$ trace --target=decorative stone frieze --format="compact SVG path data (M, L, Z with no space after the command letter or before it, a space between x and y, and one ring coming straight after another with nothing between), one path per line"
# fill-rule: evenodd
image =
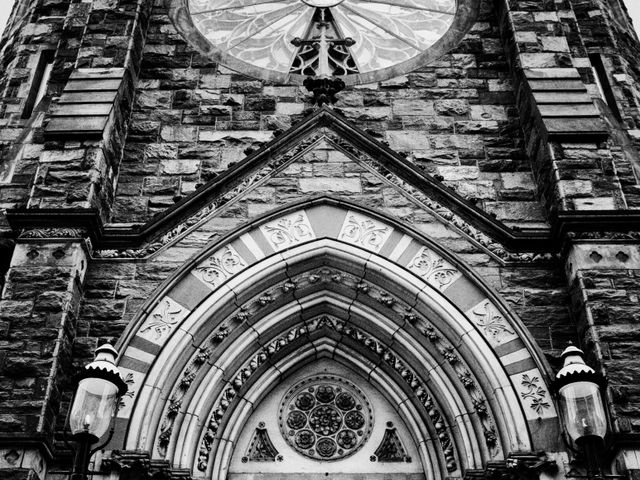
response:
M454 445L444 421L444 417L428 392L427 388L418 375L410 368L390 349L361 330L339 320L333 319L327 316L322 316L304 326L296 327L286 334L271 342L248 362L235 377L230 386L223 391L213 408L213 412L207 424L207 428L199 452L198 468L202 471L206 470L209 460L209 453L217 433L233 400L244 385L258 368L281 349L307 333L325 328L344 334L375 353L398 374L400 378L412 388L417 399L424 407L438 435L439 443L446 462L448 472L457 469ZM496 438L494 433L493 436L487 436L487 442L493 450L496 446Z

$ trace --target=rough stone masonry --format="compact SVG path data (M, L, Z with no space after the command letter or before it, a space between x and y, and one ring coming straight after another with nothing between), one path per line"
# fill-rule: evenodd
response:
M173 27L163 0L19 0L1 41L0 116L0 268L3 275L0 308L0 477L12 480L61 479L72 458L61 436L73 391L72 376L91 359L95 347L106 341L116 343L167 279L209 245L282 207L326 195L369 208L427 235L458 258L498 294L517 315L548 362L550 376L559 368L559 352L571 341L585 349L590 364L608 377L606 394L612 432L609 444L618 468L638 476L637 444L640 431L640 373L638 319L640 312L640 188L640 92L638 88L640 43L620 0L482 0L476 23L459 45L438 60L393 79L351 87L341 93L333 111L413 170L418 187L400 186L362 166L354 152L323 143L253 187L244 161L285 135L315 111L302 86L270 83L238 74L195 51ZM31 104L47 63L52 65L45 96L36 106ZM227 193L230 200L203 223L199 214ZM173 472L173 478L187 478L188 473ZM445 206L439 212L429 201Z

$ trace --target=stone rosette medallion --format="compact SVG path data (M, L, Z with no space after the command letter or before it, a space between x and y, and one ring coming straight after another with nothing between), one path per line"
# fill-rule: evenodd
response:
M362 391L352 383L342 378L331 375L321 375L308 378L299 382L287 391L281 402L279 413L279 424L282 435L293 449L305 456L318 460L331 461L349 457L362 448L370 436L374 423L372 406Z

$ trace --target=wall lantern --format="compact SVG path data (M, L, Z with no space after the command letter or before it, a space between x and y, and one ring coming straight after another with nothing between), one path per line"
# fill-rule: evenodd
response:
M604 378L593 369L585 364L583 351L571 345L563 351L562 356L564 363L562 369L557 373L555 386L558 393L566 430L570 438L580 449L584 456L587 473L586 477L590 480L611 477L603 474L600 460L604 449L604 438L607 432L607 417L600 390L604 383Z
M113 430L104 444L92 451L91 446L106 434L116 413L120 397L127 392L127 386L116 367L115 362L118 352L108 343L97 348L94 361L85 367L77 377L78 383L69 419L69 423L72 435L71 439L76 442L74 468L69 480L86 480L89 461L92 455L110 441Z

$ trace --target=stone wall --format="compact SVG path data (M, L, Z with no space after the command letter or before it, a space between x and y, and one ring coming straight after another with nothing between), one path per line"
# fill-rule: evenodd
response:
M25 231L8 223L4 209L97 210L99 219L125 227L150 221L202 188L313 111L306 92L298 86L269 84L236 74L193 51L170 23L162 1L96 0L91 3L48 0L24 4L33 9L3 38L0 116L0 244L12 261L0 262L1 270L8 268L0 306L0 442L38 438L58 452L52 432L61 429L70 392L69 378L101 341L115 342L167 279L208 244L284 205L327 194L377 210L424 233L461 258L511 305L555 368L560 350L573 340L589 349L592 363L609 376L612 420L617 432L640 432L640 392L635 384L637 368L638 265L637 234L608 230L640 230L634 209L638 204L640 75L634 62L640 51L637 39L617 13L617 0L595 0L483 2L478 22L455 50L430 65L389 81L354 87L343 92L336 107L344 117L459 194L465 201L521 232L536 228L557 233L556 216L569 212L585 215L581 228L594 232L580 236L564 230L556 236L552 255L517 262L481 245L464 232L460 218L440 219L413 194L376 175L335 146L320 145L296 163L235 198L200 225L166 240L150 252L138 254L139 243L112 260L93 250L97 234L85 230ZM59 99L72 72L85 79L115 69L121 72L104 128L90 138L79 136L83 108L67 130L45 131L65 107ZM42 50L56 50L48 97L31 119L20 119ZM621 118L600 98L589 55L601 54ZM15 478L42 476L33 465L20 470ZM179 221L193 228L190 217Z
M515 108L514 91L503 50L496 16L486 3L476 25L459 47L430 66L388 81L354 87L342 93L336 106L350 120L397 151L405 152L409 159L500 219L526 225L544 224L543 212L537 203L530 163L523 149L523 135ZM236 74L207 60L190 48L169 21L166 9L158 5L153 11L132 119L120 176L112 220L116 222L144 222L245 157L248 148L253 150L271 138L274 131L286 130L310 111L309 95L302 87L271 85Z

